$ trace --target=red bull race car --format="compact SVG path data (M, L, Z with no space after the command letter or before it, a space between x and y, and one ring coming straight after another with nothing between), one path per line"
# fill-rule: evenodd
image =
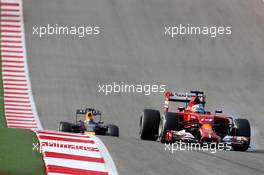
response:
M205 110L206 98L203 92L197 91L192 91L189 93L165 92L164 97L165 98L164 111L162 116L158 110L150 109L145 109L140 118L140 138L143 140L157 140L163 143L174 143L179 141L184 142L211 143L217 143L215 144L224 143L229 144L232 149L238 151L245 151L249 148L250 144L251 131L249 122L247 119L237 118L233 118L227 115L223 115L221 110L217 110L213 113ZM169 112L169 106L170 102L180 102L186 104L182 107L177 107L176 112Z
M75 123L64 122L60 122L59 127L59 131L64 132L81 133L85 134L104 135L119 137L119 128L115 125L109 124L105 125L102 121L102 115L100 111L91 108L87 108L85 109L77 109L76 112Z

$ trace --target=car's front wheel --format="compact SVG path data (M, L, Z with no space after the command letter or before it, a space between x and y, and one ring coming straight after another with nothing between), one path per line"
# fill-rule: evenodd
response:
M244 145L240 146L233 146L233 149L236 151L245 151L249 148L250 144L251 130L250 124L248 120L246 119L234 119L234 123L236 127L233 133L234 136L240 136L247 137L249 139L248 142L245 142Z
M67 122L60 122L59 127L59 131L64 132L72 132L72 124Z
M109 136L119 137L117 136L119 136L119 128L115 125L108 125L108 131L107 131Z
M140 118L140 138L143 140L153 140L153 141L157 140L158 136L159 125L160 121L160 112L157 110L149 109L145 109L143 112L141 117Z

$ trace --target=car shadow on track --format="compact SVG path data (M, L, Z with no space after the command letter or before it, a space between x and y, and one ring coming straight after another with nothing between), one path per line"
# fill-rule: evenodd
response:
M246 153L250 153L248 154L253 153L264 154L264 149L256 149L248 151L244 152Z

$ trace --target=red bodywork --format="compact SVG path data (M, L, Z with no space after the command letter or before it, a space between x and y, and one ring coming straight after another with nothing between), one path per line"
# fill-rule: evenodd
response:
M201 104L205 105L205 96L203 95L195 95L174 93L170 92L167 92L164 94L165 100L164 112L169 112L169 101L185 102L186 106L183 108L178 108L178 111L175 113L180 117L181 121L179 122L183 123L183 129L189 130L188 129L198 125L198 130L199 134L198 135L197 140L201 142L215 142L219 143L220 141L218 136L217 135L218 132L226 132L227 128L224 126L229 126L233 124L233 121L231 117L229 117L222 115L216 115L216 113L212 116L211 112L207 111L203 114L197 113L191 111L192 106L196 104ZM167 131L165 137L166 141L172 141L173 137L173 131ZM215 128L215 124L221 124L221 126ZM173 99L176 95L178 99L173 100Z

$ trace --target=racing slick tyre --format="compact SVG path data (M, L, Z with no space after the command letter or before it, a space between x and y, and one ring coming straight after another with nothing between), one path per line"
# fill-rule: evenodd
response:
M249 141L242 146L233 146L233 149L236 151L246 151L249 147L250 144L251 130L249 121L246 119L235 119L234 122L236 127L234 133L235 136L241 136L248 137L249 139Z
M59 131L64 132L72 132L72 124L67 122L60 122L59 129Z
M166 136L166 131L171 130L176 131L180 130L179 121L179 116L177 114L170 112L165 112L164 115L161 120L159 128L159 141L163 142L161 143L167 143L168 141L167 142L165 138Z
M140 138L143 140L153 140L153 141L157 140L158 136L159 125L160 121L160 112L157 110L149 109L145 109L142 114L142 115L140 119Z
M119 137L117 136L119 136L119 128L115 125L108 125L108 131L107 131L109 136Z

